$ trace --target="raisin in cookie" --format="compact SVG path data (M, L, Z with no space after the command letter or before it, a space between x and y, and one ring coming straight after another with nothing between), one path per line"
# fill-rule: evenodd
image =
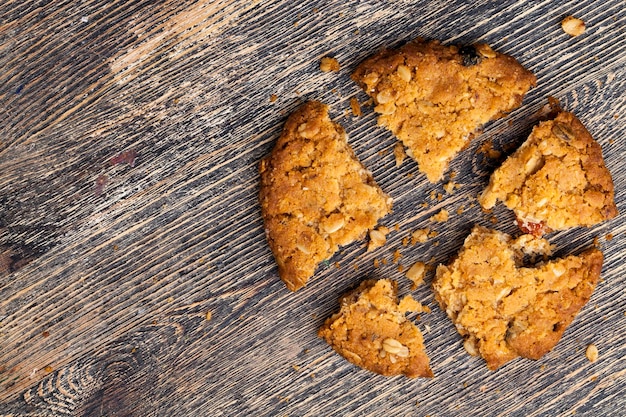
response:
M347 293L340 298L340 311L328 318L318 332L336 352L357 366L382 375L390 376L403 374L410 378L421 377L432 377L433 373L429 367L429 360L424 350L423 338L418 328L404 316L408 312L429 312L428 308L415 301L410 295L405 297L398 303L396 282L392 280L382 279L380 280L367 280L361 283L359 287Z
M375 182L371 174L359 161L346 140L346 134L340 125L331 121L328 116L328 106L318 102L308 102L295 111L287 120L282 133L270 155L260 163L261 184L260 189L260 200L267 239L278 265L280 276L290 290L295 291L304 286L313 274L318 263L332 256L339 246L348 244L364 236L391 208L391 198L384 194Z
M367 59L356 68L351 77L373 98L376 105L375 111L379 113L378 123L387 128L408 148L408 154L416 160L421 170L433 184L441 179L452 158L469 144L471 139L485 122L498 118L518 107L529 88L536 84L536 77L520 65L514 58L494 51L486 44L462 47L441 45L438 41L426 41L418 39L395 50L385 50Z
M618 213L614 200L614 188L611 176L603 160L601 148L578 119L570 112L561 112L552 120L543 122L534 128L526 142L493 173L488 186L479 198L480 204L487 209L492 208L499 199L516 214L518 224L524 232L539 235L555 230L561 230L578 226L590 226L615 217Z
M590 249L576 256L572 255L527 267L519 266L524 252L542 252L550 248L546 240L527 235L523 235L514 241L508 234L476 226L467 238L457 257L447 266L439 265L433 287L436 299L465 339L464 348L472 355L478 355L484 358L489 369L494 370L518 356L537 360L554 347L578 312L589 300L598 280L602 267L603 255L598 249Z

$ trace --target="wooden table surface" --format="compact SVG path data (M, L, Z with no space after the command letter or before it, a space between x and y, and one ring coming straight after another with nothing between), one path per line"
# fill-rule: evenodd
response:
M435 0L378 2L374 1L112 0L2 0L0 16L0 416L453 416L624 415L626 407L626 313L625 274L626 226L622 216L593 228L550 234L560 256L598 244L606 256L601 280L593 295L554 350L538 361L518 359L493 372L463 350L460 337L434 300L429 284L419 287L412 295L433 309L420 320L435 377L430 379L387 378L358 369L333 352L315 333L324 318L337 309L337 296L367 277L398 279L401 295L411 292L409 282L393 263L392 252L399 250L403 267L417 261L446 262L458 249L475 222L515 234L512 214L499 206L491 215L481 211L474 200L499 162L478 151L489 141L506 155L527 136L550 95L579 117L601 145L615 184L619 211L625 214L626 168L626 3L622 0L584 1L515 0L472 2ZM538 76L538 85L526 97L523 106L504 119L487 124L482 135L451 164L461 188L449 195L442 184L429 184L410 159L395 169L392 134L377 126L371 106L358 118L347 113L350 97L367 98L349 78L350 71L370 53L420 36L460 44L483 41L513 56ZM277 269L265 239L258 201L258 161L270 151L288 114L309 98L330 104L332 117L345 127L355 152L394 201L394 212L381 222L394 229L386 246L366 254L363 241L345 247L318 270L306 289L291 294L277 277ZM559 22L571 13L587 22L587 33L574 39L562 32ZM401 246L412 230L429 226L440 234L424 244ZM339 73L321 73L318 60L330 54L343 65ZM449 222L434 224L428 219L443 207L452 213ZM600 349L597 363L587 361L584 349L592 342Z

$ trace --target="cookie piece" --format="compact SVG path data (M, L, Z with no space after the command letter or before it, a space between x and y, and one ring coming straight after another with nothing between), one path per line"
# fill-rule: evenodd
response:
M428 308L423 306L409 295L404 297L398 304L396 281L387 279L367 280L361 283L359 287L347 293L340 298L340 311L327 319L318 332L319 337L324 338L335 351L352 363L360 367L379 374L390 376L403 374L410 378L421 377L432 377L433 373L429 367L429 360L425 352L422 334L416 326L404 316L408 312L430 312Z
M501 117L521 104L523 97L532 85L536 85L536 77L511 57L494 51L486 43L463 47L442 45L437 41L427 41L418 39L395 50L385 50L367 59L356 68L352 77L376 103L375 111L379 113L378 124L388 128L408 149L408 154L416 160L420 169L432 184L440 180L453 157L468 145L471 139L484 123Z
M492 174L489 184L479 198L480 205L486 209L491 209L499 199L516 214L518 224L523 232L537 235L578 226L590 226L615 217L618 213L614 200L614 188L611 175L604 163L601 147L591 136L584 126L571 112L561 112L553 120L545 121L536 126L525 143Z
M261 177L260 200L267 239L278 265L280 276L290 290L295 291L304 286L313 274L318 263L331 257L341 245L346 245L364 236L367 231L376 225L377 221L391 210L392 199L383 193L371 175L359 161L348 143L343 128L329 119L327 106L319 102L308 102L291 114L286 122L283 131L270 155L261 161L259 168Z
M598 249L590 249L576 256L572 255L538 264L533 267L520 266L524 252L546 251L549 247L548 241L525 234L514 240L509 235L482 227L476 226L467 238L457 257L448 265L440 265L437 269L433 287L436 299L465 339L464 346L469 354L483 356L489 369L494 370L518 356L537 360L554 347L578 312L588 301L598 281L602 266L603 256Z

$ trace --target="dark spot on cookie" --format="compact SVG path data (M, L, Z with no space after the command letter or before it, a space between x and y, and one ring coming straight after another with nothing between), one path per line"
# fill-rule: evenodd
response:
M470 45L471 46L464 46L459 49L459 53L462 58L462 64L467 67L475 65L480 64L482 59L474 46Z
M561 123L556 122L555 121L551 130L554 135L558 138L565 141L569 141L574 139L575 135L573 131L567 126Z

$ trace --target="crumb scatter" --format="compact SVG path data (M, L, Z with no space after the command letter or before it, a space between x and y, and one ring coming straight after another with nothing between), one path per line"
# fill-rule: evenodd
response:
M586 26L583 20L572 16L568 16L562 20L561 25L563 31L572 37L576 37L581 35L586 31Z
M447 222L449 218L449 214L448 210L444 209L441 209L438 213L431 217L431 221L436 222Z
M340 65L337 59L336 58L328 57L323 57L320 62L320 67L319 67L322 72L338 72L340 69Z

